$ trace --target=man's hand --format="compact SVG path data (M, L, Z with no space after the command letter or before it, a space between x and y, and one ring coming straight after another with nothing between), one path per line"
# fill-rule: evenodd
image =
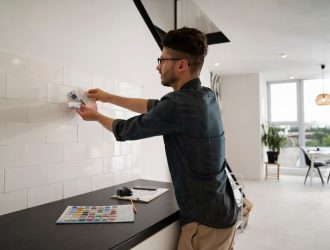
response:
M97 89L92 89L88 90L87 95L90 98L96 101L108 102L111 96L110 94L100 89L96 88Z
M83 120L90 121L98 121L99 116L100 118L100 113L98 113L95 109L84 106L86 105L81 105L80 109L77 109L76 112L81 116Z
M80 109L77 109L76 112L81 116L83 120L90 121L97 121L107 129L110 131L112 131L112 127L113 119L109 117L107 117L96 111L95 109L84 106L86 105L81 105Z
M128 109L134 112L140 113L144 113L147 112L147 105L148 101L147 99L133 98L129 98L115 95L104 91L100 89L96 88L97 89L92 89L88 90L87 95L87 97L91 98L92 100L106 102Z

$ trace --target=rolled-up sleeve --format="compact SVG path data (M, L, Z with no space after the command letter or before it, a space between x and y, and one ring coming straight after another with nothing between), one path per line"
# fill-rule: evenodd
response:
M118 136L116 130L117 132L116 128L117 130L117 125L120 121L124 121L121 119L115 119L112 124L112 131L117 141L120 141L120 138Z
M148 112L131 118L126 120L118 119L114 120L112 129L115 137L117 141L135 140L154 136L163 135L170 133L174 133L179 131L180 117L179 113L179 109L175 102L169 98L163 97L161 101L155 100L148 100Z
M158 104L156 103L159 103L159 100L155 99L149 99L147 103L147 111L151 111L149 110Z

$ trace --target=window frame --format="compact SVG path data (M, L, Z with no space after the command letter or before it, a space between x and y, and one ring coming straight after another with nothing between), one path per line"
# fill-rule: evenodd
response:
M299 131L299 147L301 147L306 144L305 143L305 134L304 107L304 86L303 81L305 80L299 79L289 79L291 80L271 81L267 82L267 117L268 121L275 125L282 126L291 126L298 127ZM272 120L271 111L271 85L276 84L283 84L287 83L296 83L297 111L297 120L295 121L274 121ZM300 157L300 161L301 165L303 161L301 154Z

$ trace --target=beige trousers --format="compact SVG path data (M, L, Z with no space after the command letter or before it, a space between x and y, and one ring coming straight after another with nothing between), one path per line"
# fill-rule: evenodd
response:
M229 250L233 249L233 242L236 230L236 225L230 228L224 228L226 229L209 227L204 225L194 222L185 225L181 228L181 232L177 248L177 250Z

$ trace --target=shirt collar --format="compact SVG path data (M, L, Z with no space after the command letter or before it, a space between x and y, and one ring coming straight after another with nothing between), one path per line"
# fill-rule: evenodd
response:
M183 89L193 89L197 88L201 86L201 82L199 78L195 78L191 80L184 84L180 89L180 90Z

